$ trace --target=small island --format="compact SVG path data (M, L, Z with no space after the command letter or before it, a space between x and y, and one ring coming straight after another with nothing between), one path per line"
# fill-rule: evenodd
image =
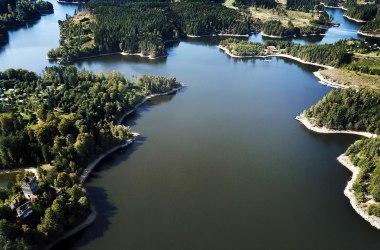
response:
M258 25L247 13L228 8L220 4L205 2L152 3L146 2L141 3L119 2L94 0L87 5L86 10L60 23L61 43L59 48L49 51L48 58L58 60L63 63L88 57L113 54L136 55L153 59L167 56L167 42L178 40L181 35L194 37L214 35L218 35L245 36L257 30Z
M129 145L137 135L128 127L121 125L122 118L144 102L155 96L173 93L184 86L177 82L175 78L167 78L156 76L142 76L133 81L127 79L121 74L114 72L105 75L101 73L96 75L87 71L78 71L74 66L45 68L43 75L39 76L32 72L20 69L9 69L0 73L0 171L20 171L20 169L32 169L18 175L15 181L9 184L7 189L0 188L0 226L2 234L0 244L10 249L40 249L83 227L93 220L95 214L82 185L91 171L102 158L120 148Z
M41 0L36 1L26 0L11 0L0 3L0 47L8 42L8 29L11 27L16 27L21 26L25 24L39 19L42 14L48 14L54 12L53 6L50 2Z

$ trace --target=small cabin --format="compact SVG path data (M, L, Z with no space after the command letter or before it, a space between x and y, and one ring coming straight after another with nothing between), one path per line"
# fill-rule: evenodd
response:
M12 200L9 205L12 210L13 210L18 207L20 202L19 198L16 198Z
M279 50L274 46L268 46L266 47L267 51L276 52Z
M28 199L32 198L34 196L38 193L39 189L38 183L36 178L25 177L25 178L21 183L21 187L25 197Z
M27 202L25 203L16 209L17 215L17 217L25 219L23 218L25 218L29 216L33 211L31 207L30 202Z

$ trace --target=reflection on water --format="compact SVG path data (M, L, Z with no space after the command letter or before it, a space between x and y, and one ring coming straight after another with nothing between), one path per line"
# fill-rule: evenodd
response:
M174 43L168 48L169 58L154 60L138 57L118 55L94 58L74 64L80 68L106 72L114 70L124 72L126 76L148 74L175 76L180 81L188 84L189 88L174 95L153 99L124 121L142 135L133 145L106 158L98 167L87 184L89 196L99 215L94 224L60 245L56 249L165 249L229 249L377 249L380 244L379 232L373 228L356 214L342 193L350 175L335 159L358 137L349 135L320 135L312 133L294 120L295 116L322 98L330 89L319 84L311 72L317 70L315 66L305 65L286 59L274 58L270 61L255 59L246 60L230 58L216 47L219 38L205 37L199 39L185 38L179 43ZM38 23L29 28L10 32L10 40L0 53L0 70L12 67L20 67L40 72L50 64L45 58L47 51L59 45L58 21L65 18L66 13L74 14L75 6L59 5L54 0L55 14L42 17ZM294 40L304 43L330 43L342 38L355 37L358 26L342 18L341 10L329 10L342 26L330 29L324 37ZM250 40L262 41L261 35L252 35Z

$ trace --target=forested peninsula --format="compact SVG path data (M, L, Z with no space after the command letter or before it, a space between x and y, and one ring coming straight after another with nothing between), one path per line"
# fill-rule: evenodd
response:
M138 54L152 58L166 56L166 42L180 39L180 35L198 36L224 34L235 35L246 35L258 30L258 24L246 13L227 8L222 5L208 2L150 3L145 2L131 3L127 1L110 1L102 2L92 1L85 11L60 23L61 43L59 48L49 51L48 58L53 59L58 59L64 62L68 62L83 57L109 53Z
M0 73L1 108L0 119L0 171L13 169L37 167L35 173L24 173L17 176L16 181L10 183L7 189L0 188L0 245L8 249L40 249L83 221L91 211L88 199L80 181L80 177L84 168L101 154L116 146L122 145L133 138L130 128L119 124L119 119L127 112L132 110L150 95L166 93L183 86L174 79L155 76L141 76L134 82L115 72L105 75L101 73L96 75L87 71L78 71L74 66L46 68L41 77L30 71L10 69Z
M274 37L286 37L316 35L323 35L327 29L333 26L332 18L323 10L321 5L315 1L288 1L286 8L273 0L236 1L234 4L240 8L227 8L218 1L204 0L184 0L174 3L165 0L153 2L143 1L137 1L91 0L81 12L59 23L60 27L60 47L49 51L47 57L62 62L68 62L89 57L119 53L126 55L137 55L153 59L167 56L167 42L176 41L182 36L196 37L221 35L226 36L247 36L252 33L262 31L263 35ZM288 22L264 18L272 15L289 17Z
M0 2L0 46L6 44L8 40L8 28L13 27L21 26L28 22L36 20L40 18L42 14L47 13L53 13L53 6L50 2L46 1L38 0L37 2L29 0L4 0Z

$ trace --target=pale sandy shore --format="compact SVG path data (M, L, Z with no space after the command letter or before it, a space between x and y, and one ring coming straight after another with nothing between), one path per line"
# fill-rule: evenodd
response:
M266 34L263 32L261 32L261 35L266 37L275 38L293 38L297 36L295 35L281 36L272 35Z
M218 48L222 50L228 55L234 58L262 58L279 57L286 58L290 59L306 64L312 65L329 69L333 69L333 67L327 65L317 64L319 63L308 62L296 57L290 55L284 54L279 54L267 55L261 56L263 55L249 56L239 56L235 55L225 47L219 45Z
M145 97L145 98L132 109L123 114L123 116L119 118L119 119L117 123L119 126L125 118L126 117L135 111L143 104L150 99L155 98L153 97L168 95L176 92L181 89L186 87L187 85L183 83L180 84L182 85L169 91L163 93L153 94L150 95Z
M128 56L139 56L144 58L148 58L152 60L161 58L165 58L168 56L166 55L158 56L154 57L151 55L146 55L142 53L132 53L120 52L121 55Z
M93 170L98 164L101 160L102 160L107 156L111 154L119 149L126 147L134 142L134 140L140 135L137 133L132 133L132 138L127 140L124 144L118 145L114 147L99 155L97 158L87 165L85 169L83 170L81 175L79 179L80 183L83 184Z
M357 33L361 35L371 37L380 38L380 34L375 34L367 33L359 31Z
M330 6L322 2L321 1L321 5L322 5L326 8L337 9L341 9L346 11L347 10L349 9L342 7L344 6Z
M97 157L96 159L89 163L83 171L79 179L81 184L83 184L93 170L99 163L102 160L106 157L119 149L126 147L133 143L140 134L134 132L132 134L132 138L128 139L124 144L118 145L108 150ZM59 238L48 246L46 250L50 249L62 241L77 233L85 228L94 222L97 215L96 210L91 204L91 214L86 217L82 223L70 230L66 232ZM150 99L159 96L168 95L174 93L188 85L181 83L181 86L166 92L157 94L153 94L146 97L131 110L127 111L118 121L117 124L120 125L126 116L130 115L133 112L140 106Z
M200 35L182 34L185 36L190 38L194 38L209 37L223 36L232 37L249 37L249 34L234 34L224 33L220 33L218 34L201 35Z
M345 197L346 196L349 200L351 205L354 209L361 217L367 221L373 226L378 229L380 229L380 218L372 215L369 215L366 209L364 208L358 203L353 190L353 185L358 176L360 169L351 162L348 156L341 154L337 159L340 163L352 172L352 178L347 184L344 190ZM369 201L365 204L370 203Z
M295 119L302 123L306 128L312 131L317 133L330 134L350 134L357 135L369 138L373 138L378 136L369 132L364 132L348 130L337 130L324 127L318 127L312 124L308 118L303 115L305 114L298 115Z
M103 53L89 56L85 56L76 58L71 61L67 62L63 62L64 64L67 63L71 63L77 61L94 58L107 56L114 55L134 56L139 56L144 58L155 59L164 58L168 56L166 55L154 57L150 55L145 55L142 53L135 53L117 52L112 52L110 53ZM52 58L46 57L47 60L56 61L58 61L58 63L62 63L62 58Z
M97 216L97 212L94 206L92 204L91 207L91 211L90 215L88 215L82 223L75 227L71 229L64 234L56 240L47 246L46 245L45 250L49 250L50 249L59 243L63 241L81 231L90 225L94 222Z
M336 82L331 81L325 78L320 72L316 71L317 72L313 72L314 76L315 76L321 81L319 81L320 83L329 87L341 89L345 88L349 88L349 86Z
M344 17L355 22L360 23L366 23L367 21L362 20L353 18L344 14L343 17Z

